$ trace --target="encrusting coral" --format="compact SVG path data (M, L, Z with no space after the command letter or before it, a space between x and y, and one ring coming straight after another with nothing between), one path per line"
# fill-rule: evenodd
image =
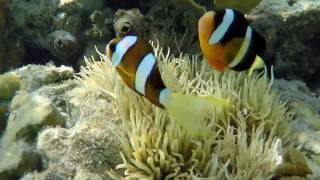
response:
M304 156L301 152L296 149L288 149L284 154L283 158L284 162L277 167L275 171L275 176L278 177L284 176L282 177L289 176L287 177L294 176L303 176L306 174L312 174L312 172L310 168L308 167L307 162Z
M121 124L115 132L121 141L123 162L115 168L125 170L124 174L117 174L112 170L108 170L109 175L115 179L120 179L125 177L129 179L175 179L179 178L186 179L246 179L271 177L277 165L281 164L282 144L286 145L288 138L289 123L292 119L292 113L286 108L286 104L280 101L278 94L271 90L272 81L269 81L265 74L255 75L248 77L246 73L238 73L230 71L223 74L214 71L207 65L206 61L201 61L195 56L180 56L176 58L170 55L170 50L166 54L155 44L155 54L159 61L159 66L165 84L173 90L196 95L212 95L216 97L228 98L233 107L229 109L213 108L206 120L208 127L213 133L209 138L193 137L172 121L165 111L154 106L124 85L105 56L101 54L101 61L86 60L87 66L82 68L78 81L83 86L94 92L106 97L111 96L114 100L115 113Z
M10 102L10 101L15 94L20 88L20 87L22 84L19 76L15 73L5 73L7 74L0 75L0 93L1 91L0 98L0 136L1 138L2 131L5 129L6 125L6 114L8 113L8 109Z
M0 76L0 92L3 92L0 96L0 108L5 108L4 116L0 117L1 123L0 131L5 127L0 139L0 180L11 179L18 179L28 172L33 171L38 171L44 167L45 162L36 149L35 145L39 132L48 127L63 126L66 124L69 116L64 111L65 100L64 96L67 91L72 88L73 83L66 81L73 77L73 69L64 66L56 67L53 65L30 65L14 70Z
M19 77L16 73L5 73L7 74L0 75L0 92L1 92L0 96L0 100L7 100L12 98L17 90L19 90L21 83L21 81Z

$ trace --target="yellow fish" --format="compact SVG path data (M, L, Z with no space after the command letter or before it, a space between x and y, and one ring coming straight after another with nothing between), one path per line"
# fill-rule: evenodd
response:
M234 8L237 9L243 13L247 13L252 9L258 5L262 0L214 0L215 7L218 9L230 8Z

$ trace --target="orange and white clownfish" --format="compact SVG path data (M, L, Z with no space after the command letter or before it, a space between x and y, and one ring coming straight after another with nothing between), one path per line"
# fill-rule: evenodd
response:
M242 13L233 9L222 9L224 10L210 11L205 13L198 21L198 33L201 49L204 56L212 67L222 73L227 68L237 71L241 71L249 69L249 75L251 75L253 71L264 67L264 62L260 56L266 48L266 42L264 38L252 28Z
M112 65L117 71L121 78L129 88L148 99L153 104L161 108L165 109L174 120L192 134L197 136L200 135L208 135L209 133L203 120L206 113L203 111L214 106L228 107L229 105L226 99L216 98L212 96L201 97L190 95L185 95L178 93L174 93L168 88L164 84L157 65L157 60L153 53L153 49L148 42L134 35L127 35L121 38L116 38L110 41L107 46L107 56L111 61Z

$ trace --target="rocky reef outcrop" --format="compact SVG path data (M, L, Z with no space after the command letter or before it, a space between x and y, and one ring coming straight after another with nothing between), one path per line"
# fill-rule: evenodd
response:
M105 1L100 1L90 2L85 0L81 1L71 1L67 0L55 1L41 1L37 0L27 1L20 1L12 0L7 3L8 15L9 20L7 24L8 28L7 34L23 40L23 45L27 51L27 56L23 59L23 63L32 63L32 62L45 64L46 62L53 61L58 64L73 65L77 68L77 62L82 56L89 43L93 40L92 36L98 37L101 43L108 40L112 37L112 23L108 29L105 23L97 29L95 22L91 22L90 15L95 11L101 11L104 17L112 19L114 12L105 6ZM98 31L101 33L85 33L90 31Z
M107 99L101 99L97 96L90 95L88 90L76 88L76 83L72 80L74 75L73 69L65 66L57 67L50 65L45 66L37 65L29 65L1 76L1 88L5 94L2 93L1 102L6 102L2 99L8 99L6 110L8 117L7 123L2 124L1 131L3 132L0 143L0 179L16 179L21 177L27 172L37 171L38 173L25 175L24 179L33 178L38 179L79 177L79 178L95 176L100 178L107 177L105 170L120 163L119 148L119 143L112 132L114 121L111 112L111 105ZM7 122L2 117L1 122Z
M15 61L6 61L7 66L0 71L4 72L10 67L16 67L22 64L31 62L42 63L53 61L59 64L71 65L77 69L84 61L83 56L90 56L94 54L95 46L102 51L109 40L116 36L124 24L134 26L136 32L146 33L152 39L157 38L164 47L170 47L177 56L180 52L189 53L199 53L197 38L197 21L206 9L214 9L213 1L203 0L180 0L176 1L164 0L141 3L137 1L126 1L121 3L113 1L98 1L92 2L84 0L78 1L73 0L45 1L34 0L24 2L16 0L8 1L2 0L0 9L4 17L7 37L11 38L10 42L17 42L21 50ZM290 1L284 0L274 1L270 0L263 0L248 16L253 22L253 26L267 38L268 48L266 55L266 60L275 66L276 76L291 79L300 79L306 81L309 86L316 90L317 83L312 78L318 76L319 66L316 61L319 57L317 48L319 33L318 19L319 13L319 1L315 0ZM121 10L117 13L118 8L140 8L140 13L126 15L126 11ZM7 59L15 54L4 56L0 51L0 58ZM16 62L16 66L9 63ZM0 37L0 46L3 44Z
M269 0L265 0L249 15L254 19L253 24L266 38L268 43L268 50L266 54L268 61L273 61L275 69L276 76L291 79L299 79L305 81L311 87L315 89L319 88L319 78L320 66L318 62L320 55L319 48L320 38L320 19L318 18L320 15L320 1L316 0L305 0L293 1L281 0L275 1Z
M274 85L274 89L278 91L281 95L281 99L287 102L289 107L294 111L294 115L295 121L292 122L293 131L292 138L295 139L294 144L307 154L309 160L309 164L313 171L315 177L320 177L319 161L320 155L320 141L319 137L320 127L320 97L318 96L308 88L304 82L297 80L289 81L281 79L275 81Z
M100 0L92 2L87 0L68 0L48 1L37 0L25 1L13 0L9 1L3 0L0 3L0 29L7 29L5 33L5 39L10 38L14 41L20 40L19 46L27 53L15 53L20 55L18 59L14 61L17 65L10 63L13 61L8 61L1 63L4 68L0 68L0 72L5 72L11 67L21 66L22 64L37 63L44 64L51 61L58 65L62 64L72 66L77 70L84 61L83 56L90 56L95 54L95 46L102 52L108 42L116 35L119 35L113 31L119 32L124 24L129 23L137 32L146 31L152 39L153 34L157 33L157 37L161 35L164 38L159 38L160 42L169 46L178 53L184 51L197 52L196 27L197 19L205 9L190 0L168 1L152 1L144 3L137 1L126 1L122 2L114 1L104 1ZM0 50L0 58L4 60L16 54L2 53ZM128 15L123 9L116 13L119 8L129 9L136 8L136 12L130 10ZM7 44L0 39L0 48L3 44ZM177 43L171 40L174 37ZM156 3L159 6L152 6Z
M49 97L42 94L44 85L53 83L57 80L61 80L64 78L57 78L56 75L58 76L68 72L72 76L73 69L67 68L56 68L52 66L35 66L31 65L1 76L6 79L1 84L2 88L7 90L8 92L6 97L12 99L6 104L7 108L7 119L3 125L5 125L5 130L2 135L0 143L0 151L1 155L0 166L0 175L1 179L9 179L21 177L26 171L41 169L42 165L41 158L34 148L34 143L39 131L43 128L49 126L64 126L66 119L66 117L52 101Z

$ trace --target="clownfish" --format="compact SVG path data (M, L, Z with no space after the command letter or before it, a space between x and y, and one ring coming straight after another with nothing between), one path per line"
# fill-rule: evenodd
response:
M201 97L190 95L186 95L172 92L169 88L166 87L163 81L157 64L157 60L154 55L152 46L145 40L135 35L126 35L126 36L113 39L108 44L106 50L107 58L111 60L111 63L127 86L150 101L153 104L161 108L166 110L173 120L174 120L193 135L207 136L210 133L206 127L206 125L203 120L206 114L203 110L207 110L213 106L219 106L228 107L229 105L228 101L224 99L216 98L212 96Z
M266 42L264 38L252 28L242 13L233 9L222 9L224 10L210 11L205 13L198 21L198 33L201 50L204 56L212 67L220 72L224 72L226 68L229 68L236 71L241 71L249 69L249 75L251 75L253 71L264 67L264 61L260 56L266 48Z

